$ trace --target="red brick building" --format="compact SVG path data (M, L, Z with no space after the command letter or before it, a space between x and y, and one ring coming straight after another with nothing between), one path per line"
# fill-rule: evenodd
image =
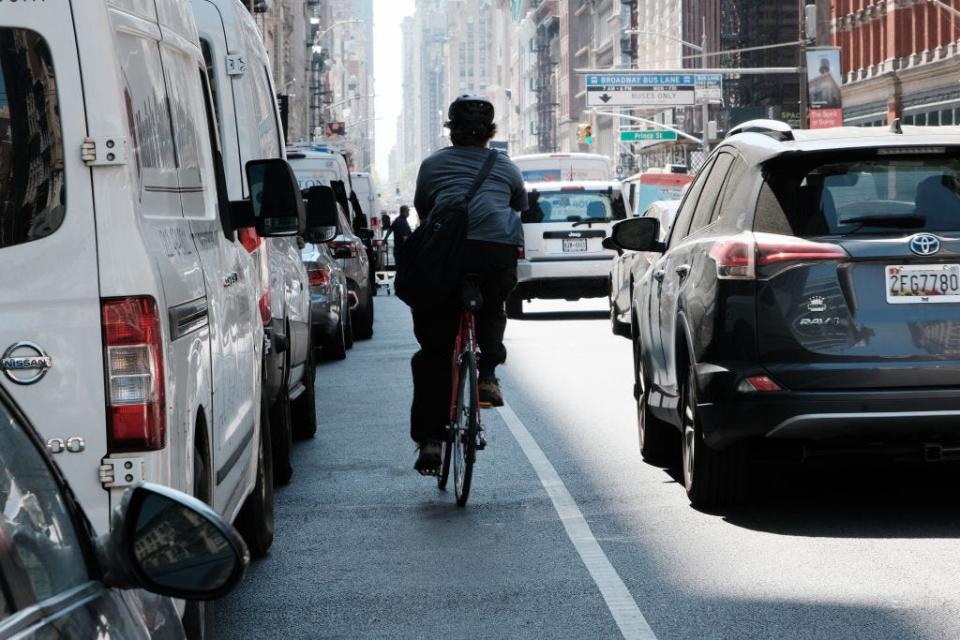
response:
M841 64L843 75L844 120L847 125L873 126L886 125L898 116L906 124L929 125L960 125L960 19L929 0L830 0L830 41L841 48ZM960 9L960 0L943 0L944 4Z

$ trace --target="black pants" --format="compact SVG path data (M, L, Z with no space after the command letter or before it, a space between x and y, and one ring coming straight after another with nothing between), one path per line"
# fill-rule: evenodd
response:
M462 307L459 292L454 298L412 309L414 331L421 348L413 357L411 364L414 384L414 397L411 412L411 438L417 442L442 439L449 416L452 381L451 363ZM507 354L502 340L506 326L505 301L517 282L517 247L510 245L469 240L465 247L464 274L479 274L483 306L476 315L477 337L481 353L478 364L480 379L492 379L496 367L505 362Z

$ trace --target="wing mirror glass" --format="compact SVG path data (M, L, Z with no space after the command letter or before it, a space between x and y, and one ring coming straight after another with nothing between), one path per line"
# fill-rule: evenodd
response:
M147 591L172 597L193 600L211 600L225 595L241 580L249 560L248 549L237 531L204 503L170 488L144 483L133 488L126 496L119 548L119 560L132 575L133 583Z
M303 232L305 224L305 211L299 185L292 169L286 160L278 158L254 160L247 163L246 172L250 195L250 200L230 203L234 228L255 227L258 235L265 237L295 236Z
M602 241L602 247L605 249L615 251L620 255L623 255L624 250L616 244L612 237L605 237Z
M328 242L337 236L339 232L339 213L336 195L331 187L324 185L318 185L306 189L303 193L306 211L306 230L304 235L306 240L313 243L323 243Z
M665 251L665 245L659 241L660 225L658 220L651 218L642 217L638 218L632 218L618 222L613 226L610 238L614 246L624 250L661 252Z

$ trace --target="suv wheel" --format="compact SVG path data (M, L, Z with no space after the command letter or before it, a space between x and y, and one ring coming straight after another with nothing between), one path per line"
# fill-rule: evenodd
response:
M698 415L698 399L695 371L691 365L682 395L681 411L682 429L682 459L684 485L692 506L701 510L733 505L743 500L745 491L745 462L742 447L735 445L723 450L713 449L705 443Z
M315 377L316 371L312 348L308 353L308 357L304 367L304 372L302 382L306 390L291 403L291 409L293 424L293 437L299 440L313 438L317 430L316 392L315 387Z
M367 301L365 306L358 308L354 321L353 331L355 340L366 340L373 337L374 329L374 303L372 295L368 288Z
M289 483L293 473L291 461L292 451L292 422L289 396L285 393L281 393L271 409L269 419L271 430L271 442L273 458L274 486L284 486Z

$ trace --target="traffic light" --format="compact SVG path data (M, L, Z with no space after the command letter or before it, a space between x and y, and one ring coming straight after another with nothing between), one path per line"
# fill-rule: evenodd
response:
M588 145L592 144L593 140L592 131L592 125L586 123L584 131L584 143Z

